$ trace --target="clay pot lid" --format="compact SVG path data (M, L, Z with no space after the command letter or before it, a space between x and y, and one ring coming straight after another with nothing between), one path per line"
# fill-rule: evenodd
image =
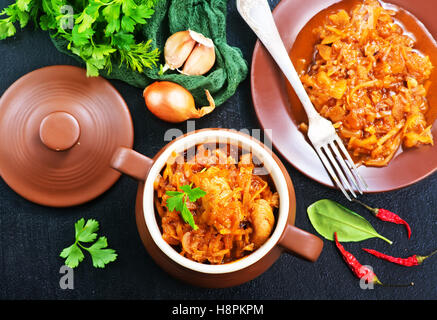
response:
M30 201L43 205L57 207L64 207L82 204L100 195L112 186L120 178L120 173L110 168L110 161L116 149L121 146L133 147L133 126L130 112L123 98L109 82L101 77L88 78L84 69L71 66L52 66L33 71L16 81L3 95L0 100L0 175L9 186L19 194Z

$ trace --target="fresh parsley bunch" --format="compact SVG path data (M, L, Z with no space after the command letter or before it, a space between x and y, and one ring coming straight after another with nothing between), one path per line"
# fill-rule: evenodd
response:
M99 237L95 243L90 246L86 247L82 243L90 243L95 241L97 237L97 232L99 228L99 224L96 220L92 219L87 220L86 225L84 219L82 218L75 223L75 242L70 246L62 250L60 257L65 258L65 264L71 268L75 268L85 257L82 250L87 251L91 256L94 268L104 268L106 264L116 260L117 256L115 250L107 248L108 245L107 238L103 236Z
M51 37L65 39L68 43L68 49L83 60L86 64L88 76L98 76L101 69L111 73L113 63L125 64L129 68L140 73L146 68L151 68L156 65L160 53L157 48L153 49L150 41L137 41L140 29L154 13L154 7L159 0L15 0L17 1L0 12L0 40L16 35L17 26L24 29L31 21L42 29L50 32Z

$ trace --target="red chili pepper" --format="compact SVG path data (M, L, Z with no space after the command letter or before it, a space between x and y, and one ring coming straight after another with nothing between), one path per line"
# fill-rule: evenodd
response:
M334 233L335 241L337 247L341 253L344 260L348 265L356 276L361 279L365 279L368 283L372 283L387 287L401 287L414 286L414 282L408 283L410 284L389 285L381 283L374 272L369 268L360 264L358 260L349 252L344 249L343 245L339 243L336 232Z
M422 256L414 255L410 257L406 258L403 258L393 257L377 251L375 250L363 248L363 250L377 257L399 265L410 267L419 265L423 263L423 261L430 257L436 253L437 253L437 250L431 253L430 255L426 256Z
M339 243L337 236L337 235L336 231L334 234L335 240L336 245L339 250L341 253L343 258L348 265L356 276L361 280L364 276L367 281L371 283L372 282L376 284L382 285L382 284L377 277L373 271L366 267L360 264L358 260L355 258L356 257L344 249L343 245Z
M408 223L396 214L392 212L385 209L377 208L373 208L365 204L358 200L354 199L352 199L356 202L360 204L375 214L376 217L383 221L391 222L397 224L401 224L405 226L407 230L408 234L408 238L410 239L411 235L411 229Z

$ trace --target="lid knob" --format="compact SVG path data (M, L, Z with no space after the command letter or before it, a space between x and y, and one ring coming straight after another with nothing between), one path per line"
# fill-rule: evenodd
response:
M69 149L77 143L80 135L80 127L78 122L70 113L60 111L51 113L42 120L40 127L40 138L44 145L50 149L56 151L64 151Z

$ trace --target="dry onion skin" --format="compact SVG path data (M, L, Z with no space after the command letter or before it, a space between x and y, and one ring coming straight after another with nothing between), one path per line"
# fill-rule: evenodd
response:
M428 110L427 91L431 84L429 80L433 67L429 57L422 54L414 49L415 40L408 36L394 19L395 11L384 9L377 0L365 0L362 4L358 5L349 13L342 9L326 18L326 23L313 31L319 36L319 41L315 48L315 59L309 69L301 75L301 79L315 107L322 116L332 121L339 135L356 161L367 166L383 167L387 165L401 146L408 148L434 143L430 127L427 123L425 115ZM306 129L304 123L301 128Z
M198 109L196 108L194 99L190 92L178 84L167 81L156 81L150 85L144 90L143 94L147 108L156 116L162 120L173 123L177 123L185 121L189 119L200 118L212 112L215 108L215 103L213 98L207 89L205 91L209 105Z
M273 191L265 177L253 174L255 167L251 153L245 153L240 156L228 145L217 148L215 144L201 144L196 147L192 155L174 154L168 161L162 172L155 181L155 205L160 223L163 239L187 258L197 262L211 264L219 264L228 263L244 257L259 248L270 236L275 223L275 214L279 204L279 198L278 193ZM184 221L179 213L174 211L170 212L166 206L167 191L179 191L180 186L192 184L193 188L198 187L206 191L206 195L195 202L187 202L188 208L192 213L198 229L194 230Z

